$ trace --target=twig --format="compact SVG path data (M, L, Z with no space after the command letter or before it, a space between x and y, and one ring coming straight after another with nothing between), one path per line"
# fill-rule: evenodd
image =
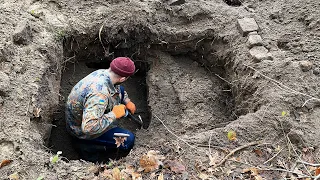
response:
M300 175L299 178L316 178L308 175L307 175L297 172L291 171L291 170L276 168L277 169L264 168L256 167L256 169L258 169L260 171L278 171L290 173L298 175ZM228 159L230 160L234 162L235 162L247 165L253 167L255 167L255 165L249 164L241 161L237 161L232 159Z
M290 145L291 145L292 149L299 160L300 161L302 161L300 157L296 151L295 150L292 143L291 142L290 138L288 137L288 133L286 136ZM306 167L304 163L303 166L310 176L311 176L311 174L307 167Z
M261 168L257 168L258 170L263 171L278 171L290 173L295 174L302 176L304 177L297 177L300 178L305 178L309 177L310 178L314 178L314 177L300 173L289 170L277 168L278 169L268 169L270 168L265 169Z
M64 64L72 59L76 57L75 55L71 57L66 59L66 60L61 63Z
M259 71L252 67L248 65L244 65L247 67L248 67L253 70L259 74L263 77L275 83L281 87L285 90L286 90L293 93L302 95L310 98L314 100L320 101L320 99L318 98L316 98L308 94L303 93L295 90L285 85L280 82L273 79L263 74Z
M104 25L103 23L99 30L99 40L104 50L105 54L105 55L109 56L109 46L108 48L108 52L106 49L104 45L103 44L102 40L101 35Z
M266 164L271 161L280 154L280 152L285 148L281 148L283 149L279 150L279 152L278 152L272 157L263 163L264 164Z
M204 40L206 38L201 38L203 39L198 40L195 45L195 48L193 49L196 49L198 43Z
M291 154L291 148L290 148L288 139L286 133L285 134L284 129L281 121L276 117L275 118L279 121L281 128L281 129L283 133L284 137L286 141L286 144L288 148L289 153L288 157L290 158Z
M303 161L299 161L301 160L297 161L297 163L301 163L309 166L320 167L320 164L316 164L310 163Z
M309 98L311 99L306 100L302 106L303 107L310 101L314 100L314 98Z
M315 177L314 176L314 180L318 180L320 178L320 174Z
M210 147L212 135L214 133L211 133L209 139L208 145L209 147L208 146L209 150L209 155L210 157L212 153L211 152L211 145Z
M26 116L28 116L29 112L30 104L31 104L31 100L29 100L27 105L27 109L25 115Z
M221 165L235 153L238 151L239 151L245 148L259 144L261 142L256 141L254 142L252 142L241 146L233 150L228 154L217 164L212 167L213 169L219 167Z
M223 78L217 74L214 75L216 76L227 83L231 85L232 85L232 83Z
M185 143L186 144L190 147L192 148L196 148L196 147L190 144L183 139L178 136L171 131L164 123L159 117L154 114L153 113L154 117L156 117L158 119L167 130L169 132L173 135L178 139Z

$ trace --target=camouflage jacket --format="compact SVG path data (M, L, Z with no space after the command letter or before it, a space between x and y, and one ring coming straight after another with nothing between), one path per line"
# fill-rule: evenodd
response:
M66 104L66 123L68 131L74 136L81 139L90 139L97 138L113 126L110 125L116 120L114 113L110 111L112 111L114 105L120 104L121 95L119 86L114 86L111 81L108 71L105 69L101 69L93 72L78 82L73 88L71 92L68 97ZM129 100L126 91L124 94L124 99L125 101Z

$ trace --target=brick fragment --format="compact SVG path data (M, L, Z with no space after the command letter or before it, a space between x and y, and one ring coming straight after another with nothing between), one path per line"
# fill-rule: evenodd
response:
M259 31L259 27L254 19L255 18L241 18L243 19L238 19L238 28L241 34L244 36L248 35L248 33L255 31Z
M268 50L263 46L254 46L256 47L252 47L249 51L250 55L252 56L254 61L257 62L261 62L263 60L271 60L273 59L270 53L268 53Z
M248 45L250 48L254 46L261 46L263 43L263 41L260 35L257 34L255 30L254 32L256 33L249 33L248 38Z

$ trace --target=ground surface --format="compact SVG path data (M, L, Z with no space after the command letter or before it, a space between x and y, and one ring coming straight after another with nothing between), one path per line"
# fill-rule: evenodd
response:
M284 179L315 176L315 167L308 165L304 165L298 162L319 163L320 95L320 44L320 5L318 0L267 1L245 0L241 6L234 7L226 4L223 0L203 1L188 0L170 4L174 1L111 1L57 0L51 1L26 0L22 1L8 0L0 0L0 152L0 179L36 179L40 177L47 179L108 179L109 169L117 167L122 170L125 163L130 164L137 170L140 166L139 159L150 150L155 150L165 157L163 168L149 173L138 171L146 179L151 177L161 179L161 174L167 179L257 179ZM140 113L148 117L150 112L151 123L149 128L136 131L137 140L135 147L129 156L122 160L96 169L93 164L79 160L61 160L53 164L49 158L68 141L56 141L55 147L49 146L50 134L56 138L64 135L55 129L51 132L53 125L63 125L61 102L74 83L90 71L82 64L89 63L107 64L116 56L131 56L146 79L132 79L128 86L141 109ZM237 29L237 18L253 17L259 25L263 44L272 55L272 59L255 62L250 55L246 37L242 36ZM238 151L223 164L216 165L235 148L258 141ZM145 83L148 92L144 99L135 96L141 87L138 83ZM236 140L229 141L226 134L232 130L237 134ZM3 160L13 160L8 165ZM72 63L77 70L70 68ZM70 155L67 148L64 153ZM76 159L76 155L70 159Z

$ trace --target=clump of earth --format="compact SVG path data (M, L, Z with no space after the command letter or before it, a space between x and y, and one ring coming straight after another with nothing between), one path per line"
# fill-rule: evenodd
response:
M320 83L319 41L320 37L319 4L317 0L269 1L248 0L242 1L179 1L104 1L26 0L20 1L0 0L1 19L0 40L0 179L120 179L109 175L118 171L127 170L129 166L144 179L152 178L173 179L245 179L316 178L317 172L315 164L319 163L319 139L320 96L319 87ZM119 56L132 57L139 71L123 85L137 106L137 113L150 127L141 130L138 125L127 119L120 119L119 125L131 130L136 134L136 145L129 155L105 164L96 164L80 160L70 143L70 138L64 128L64 102L72 87L82 78L96 69L107 68L111 60ZM154 169L148 171L141 169L141 161L149 151L157 160ZM255 33L244 33L239 21L245 18L253 19L258 26ZM254 46L249 37L262 37ZM57 161L51 161L58 151L62 151ZM136 179L131 171L124 179Z

